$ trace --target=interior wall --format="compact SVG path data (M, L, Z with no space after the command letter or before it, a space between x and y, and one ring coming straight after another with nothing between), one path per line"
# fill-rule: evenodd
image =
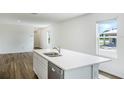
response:
M0 51L1 55L3 53L9 53L24 52L31 52L33 50L34 42L34 36L33 27L26 26L22 25L8 24L0 24Z
M56 33L56 40L55 40L57 45L61 46L63 48L69 49L85 53L96 55L96 22L101 21L107 20L110 19L117 18L118 24L118 37L117 52L118 58L116 59L111 59L114 61L104 63L100 65L100 69L107 72L120 77L124 78L124 61L123 63L124 58L124 54L123 50L124 46L124 14L114 13L93 13L95 14L90 14L83 16L78 17L67 21L62 22L58 24L57 29L55 35Z
M60 33L59 29L60 31L58 23L55 23L49 26L49 30L51 33L51 43L50 48L52 48L56 46L58 46L59 48L60 45L56 43L61 39L60 34Z
M90 54L94 54L95 52L95 45L96 47L95 43L94 43L96 39L94 38L95 36L95 32L94 34L95 28L95 26L93 17L90 15L86 15L82 17L80 17L73 19L63 22L59 23L57 33L58 37L57 35L57 39L56 41L57 45L62 47L63 48L69 49L81 52L89 53Z

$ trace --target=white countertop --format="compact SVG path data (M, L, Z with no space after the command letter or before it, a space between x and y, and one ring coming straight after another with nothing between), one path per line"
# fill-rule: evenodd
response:
M40 55L49 61L50 61L54 64L61 68L61 69L66 70L77 68L91 65L96 64L102 63L105 62L111 61L111 59L107 58L100 57L87 54L83 53L81 53L65 49L61 49L61 52L62 56L56 57L49 57L43 54L44 53L56 51L57 52L56 50L50 49L37 49L39 50L34 50L34 52Z

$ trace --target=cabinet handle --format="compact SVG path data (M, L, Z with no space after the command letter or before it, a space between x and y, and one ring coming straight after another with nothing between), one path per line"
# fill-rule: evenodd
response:
M55 72L55 70L56 69L52 68L52 71Z

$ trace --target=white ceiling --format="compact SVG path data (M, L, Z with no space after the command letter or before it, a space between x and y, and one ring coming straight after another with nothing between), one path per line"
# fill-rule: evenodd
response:
M33 13L1 13L0 16L0 20L1 22L10 23L17 23L15 24L19 23L24 24L39 25L48 25L56 22L60 22L65 20L73 18L79 16L87 14L85 13L37 13L39 14Z

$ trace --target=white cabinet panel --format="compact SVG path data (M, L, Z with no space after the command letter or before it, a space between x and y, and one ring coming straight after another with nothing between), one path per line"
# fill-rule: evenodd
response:
M90 66L86 66L88 67L83 67L70 70L64 71L64 79L91 79L92 77L92 67Z
M38 66L38 70L40 77L40 78L45 79L47 79L47 75L48 77L47 72L48 74L47 70L48 72L48 65L47 67L48 63L47 60L43 60L47 63L44 65L44 62L40 60L39 59ZM42 60L42 57L41 58Z
M38 78L43 79L47 79L48 75L47 76L48 72L48 61L46 60L42 57L35 53L34 52L33 61L33 68L35 73L37 74Z

